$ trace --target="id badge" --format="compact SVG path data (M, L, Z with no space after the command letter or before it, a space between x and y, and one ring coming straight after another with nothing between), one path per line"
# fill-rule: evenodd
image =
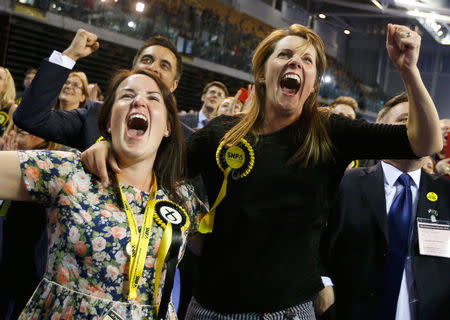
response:
M418 233L419 243L419 250L420 254L425 255L433 256L450 258L450 221L433 221L429 219L421 218L417 218Z
M115 312L116 311L111 310L110 310L107 315L103 317L103 320L125 320L120 316Z

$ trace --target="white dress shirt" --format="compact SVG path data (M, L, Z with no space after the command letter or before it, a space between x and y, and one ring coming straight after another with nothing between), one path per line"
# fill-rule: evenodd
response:
M73 69L73 66L74 68L76 62L72 59L55 50L54 50L48 60L53 63L64 67L68 69Z
M203 122L204 120L208 120L209 122L209 119L202 111L201 109L198 114L198 121L197 128L200 129L204 127L204 123Z
M415 304L417 301L415 298L413 280L413 276L411 268L411 255L408 253L403 273L399 295L397 303L396 320L414 320L414 312ZM383 161L381 163L384 175L384 184L386 204L386 209L387 215L396 196L402 191L403 187L397 180L398 178L403 172L391 165ZM412 215L411 219L412 229L413 230L415 221L418 199L418 191L420 183L421 169L420 169L406 173L411 177L412 209ZM409 240L410 246L412 239L412 231Z

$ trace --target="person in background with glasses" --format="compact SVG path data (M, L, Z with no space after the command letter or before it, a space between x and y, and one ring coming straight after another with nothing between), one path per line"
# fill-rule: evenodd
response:
M89 92L87 76L82 72L71 72L68 78L64 84L60 93L58 99L54 108L56 110L61 110L70 111L75 109L84 107L84 104L89 97Z
M199 112L190 113L188 114L180 115L180 119L183 123L192 128L196 130L204 127L213 117L219 105L226 96L228 96L228 90L226 86L222 82L214 81L207 84L204 88L202 93L201 100L203 104Z

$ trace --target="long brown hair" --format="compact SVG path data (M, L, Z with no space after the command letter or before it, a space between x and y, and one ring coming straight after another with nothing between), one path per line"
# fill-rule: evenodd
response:
M293 24L287 29L279 29L274 31L268 36L260 42L256 49L252 60L255 86L255 97L250 106L249 110L236 125L225 134L223 141L229 145L235 145L249 133L253 135L256 140L259 133L259 129L263 123L264 119L264 108L266 97L266 91L265 84L259 81L264 74L266 62L274 50L277 43L285 37L291 35L301 37L305 39L305 48L310 45L314 47L317 53L316 61L317 77L315 83L315 89L305 101L299 121L299 125L307 129L305 141L291 158L289 162L298 164L303 167L310 166L314 166L324 161L332 159L332 145L326 127L326 121L329 116L329 110L324 109L322 110L318 109L318 96L320 80L325 71L327 65L325 51L323 43L319 36L311 30L299 24Z
M179 198L176 190L180 183L185 177L186 157L185 144L180 123L178 117L178 111L176 101L174 96L163 82L154 74L144 69L138 69L136 70L121 70L114 76L111 82L104 102L99 111L98 122L99 129L103 137L107 140L111 142L111 135L107 130L107 126L111 116L111 112L115 101L115 93L120 84L129 77L136 74L141 74L149 77L155 81L161 91L167 112L167 118L171 132L170 136L163 139L158 149L153 168L158 180L158 184L176 198Z

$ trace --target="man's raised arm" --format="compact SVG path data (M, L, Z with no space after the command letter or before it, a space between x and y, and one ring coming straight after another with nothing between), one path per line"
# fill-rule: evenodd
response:
M20 105L14 114L14 123L19 127L24 130L47 140L78 148L80 147L79 139L82 134L84 120L86 109L77 109L72 111L52 110L62 88L76 61L91 54L98 49L99 45L96 35L81 29L77 32L71 44L62 54L58 52L53 52L49 59L43 61L33 82L27 89ZM93 103L88 101L87 105Z

